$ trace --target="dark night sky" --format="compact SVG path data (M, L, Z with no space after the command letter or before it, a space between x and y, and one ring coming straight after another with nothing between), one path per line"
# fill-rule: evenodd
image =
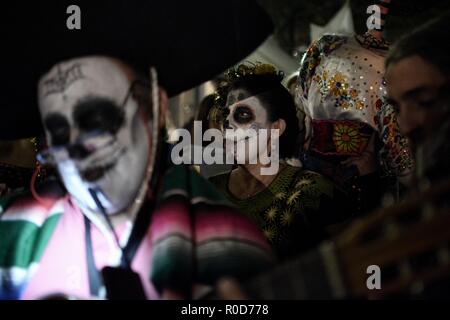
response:
M275 23L277 30L277 37L282 47L290 53L296 46L309 43L309 24L312 22L323 26L340 8L344 4L345 0L258 0L259 3L268 11ZM388 40L393 41L402 34L420 24L421 22L438 15L443 12L450 10L450 1L446 0L392 0L390 16L385 28ZM370 0L350 0L355 26L357 32L365 31L365 23L367 19L366 8L376 1Z

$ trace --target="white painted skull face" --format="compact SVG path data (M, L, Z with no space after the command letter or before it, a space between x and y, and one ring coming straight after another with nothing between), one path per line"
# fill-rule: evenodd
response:
M149 135L139 109L139 103L130 91L135 79L134 73L119 61L105 57L85 57L59 63L40 79L38 91L39 106L50 150L63 150L64 157L56 158L55 163L66 189L82 208L86 208L95 212L100 212L89 191L96 190L102 204L108 214L118 213L130 206L145 181L149 155Z
M268 140L266 144L260 145L257 141L260 129L266 129L268 133L267 137L270 137L270 129L272 124L265 106L261 102L257 95L252 95L244 89L239 88L231 91L228 95L226 104L229 113L226 119L224 129L231 129L235 131L235 137L228 139L226 134L226 150L233 150L239 142L246 139L245 150L237 148L235 153L245 152L245 163L256 163L259 154L266 153Z

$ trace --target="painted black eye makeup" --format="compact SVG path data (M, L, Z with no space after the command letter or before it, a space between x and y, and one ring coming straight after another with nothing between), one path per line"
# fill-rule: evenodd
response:
M54 113L47 116L44 121L44 124L47 130L49 131L51 139L51 144L56 146L65 144L69 143L70 137L70 125L67 119L61 114L57 113Z
M85 131L90 131L97 130L109 132L115 134L123 124L125 119L124 111L115 103L106 99L98 98L94 98L82 102L77 105L74 112L73 117L79 128Z
M253 112L249 107L245 106L237 106L233 114L233 117L236 122L240 124L246 124L251 122L254 121L255 117Z

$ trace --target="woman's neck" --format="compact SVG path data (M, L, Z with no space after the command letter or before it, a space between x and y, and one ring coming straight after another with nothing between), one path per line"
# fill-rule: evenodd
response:
M229 183L229 189L233 195L237 198L242 199L246 199L255 195L267 188L271 184L278 174L279 170L272 175L261 175L261 169L265 166L260 164L255 164L253 165L240 165L237 169L232 171L230 176Z
M266 166L259 163L257 164L250 164L239 166L239 169L246 172L252 176L250 177L252 177L261 183L266 187L268 187L275 178L277 175L279 170L275 173L272 175L265 175L261 174L261 169L268 166Z

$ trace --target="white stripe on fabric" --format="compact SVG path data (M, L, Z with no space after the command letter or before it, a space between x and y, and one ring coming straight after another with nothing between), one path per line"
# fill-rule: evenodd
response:
M31 204L28 206L14 206L7 210L2 216L1 221L26 221L30 222L34 224L38 227L41 227L45 220L54 215L63 213L63 204L62 200L58 200L49 210L34 202L35 205Z
M190 199L192 204L204 203L214 205L230 205L225 201L220 201L212 200L208 198L204 197L194 197ZM188 194L185 190L181 189L171 189L163 194L163 198L167 198L171 196L178 195L179 195L183 196L187 198Z
M7 281L8 285L13 284L14 286L18 286L28 281L28 280L36 271L40 263L33 263L27 268L16 267L4 268L0 268L0 288L3 287L3 283Z

